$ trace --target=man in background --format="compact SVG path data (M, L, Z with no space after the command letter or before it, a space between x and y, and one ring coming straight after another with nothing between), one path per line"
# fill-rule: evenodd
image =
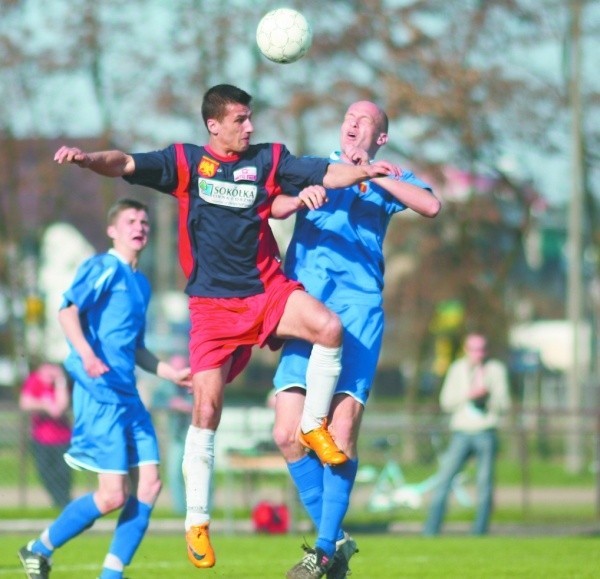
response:
M477 501L476 515L472 528L472 535L487 534L493 505L495 464L498 448L497 430L501 414L509 410L510 404L509 383L507 369L502 362L488 357L487 340L482 333L469 333L464 342L464 356L454 361L448 369L440 394L440 405L442 410L450 414L451 439L442 461L439 474L440 481L434 492L424 530L425 535L439 535L446 511L448 496L451 490L454 477L460 472L471 457L475 458L477 471L476 475Z
M47 362L34 363L34 369L27 377L22 387L19 398L20 409L30 414L32 451L39 477L51 497L54 506L63 508L71 501L72 471L62 457L68 449L71 436L71 423L69 414L71 402L71 397L67 378L61 366Z

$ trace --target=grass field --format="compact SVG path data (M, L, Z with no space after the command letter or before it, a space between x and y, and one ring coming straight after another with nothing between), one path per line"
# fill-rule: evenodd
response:
M370 534L355 536L361 551L351 560L352 579L384 579L407 578L494 579L509 578L574 579L597 578L600 574L600 539L592 537L449 537L428 538ZM208 570L196 570L187 561L182 537L151 533L145 539L127 573L128 579L154 579L213 577L232 579L281 579L285 573L303 555L300 546L304 538L297 535L273 536L249 535L214 535L213 542L217 556L217 566ZM81 579L96 578L110 539L107 534L83 534L60 549L55 556L51 579ZM5 533L0 539L0 579L23 577L16 553L29 537Z

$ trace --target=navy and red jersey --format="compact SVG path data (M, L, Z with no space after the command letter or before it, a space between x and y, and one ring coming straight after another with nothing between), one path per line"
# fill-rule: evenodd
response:
M268 222L273 198L282 192L296 192L309 185L322 184L330 160L319 158L294 157L282 143L253 144L244 153L234 157L221 157L207 146L175 144L159 151L134 154L135 170L133 174L123 177L130 183L146 186L177 197L179 209L179 255L181 264L188 281L185 292L189 295L204 297L245 297L262 293L267 282L274 275L281 274L279 250Z

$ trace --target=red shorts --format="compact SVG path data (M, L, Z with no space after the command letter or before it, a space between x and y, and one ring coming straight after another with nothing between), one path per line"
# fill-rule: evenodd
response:
M220 298L190 297L189 303L191 324L190 337L190 363L192 374L202 371L220 367L233 355L233 362L226 381L230 382L243 370L250 360L252 346L257 345L263 347L266 343L272 351L282 347L283 340L272 336L283 314L289 296L293 291L305 289L300 283L279 275L274 278L265 289L265 293L243 298Z

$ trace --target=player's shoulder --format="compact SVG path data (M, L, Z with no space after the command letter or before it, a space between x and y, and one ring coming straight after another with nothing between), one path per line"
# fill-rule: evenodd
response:
M204 145L201 145L189 143L174 143L171 147L175 148L179 146L180 146L185 150L193 153L206 151Z
M109 266L113 266L120 265L122 261L112 250L102 253L96 254L96 262L101 265Z
M108 254L104 253L96 253L86 258L80 265L79 268L81 269L85 268L89 269L95 266L101 266L104 262L105 256Z
M182 152L188 160L194 163L205 155L207 154L206 148L202 145L195 144L191 143L179 142L173 144L169 146L168 150L171 156L175 159L178 155L178 149Z
M204 146L190 143L180 142L175 142L161 149L135 154L136 158L142 158L146 157L166 159L173 161L175 160L178 154L178 150L182 151L188 158L194 158L204 153L205 149Z
M251 144L240 160L251 160L258 165L267 167L275 163L279 164L283 161L293 157L285 145L278 142L267 142L265 143Z
M262 154L271 155L273 150L278 149L287 151L287 147L283 143L275 142L266 142L264 143L259 143L250 145L248 149L248 153L255 155L260 155Z
M79 270L80 275L98 275L109 270L114 271L119 268L120 260L116 256L107 252L105 253L101 253L95 254L88 258L80 265Z

